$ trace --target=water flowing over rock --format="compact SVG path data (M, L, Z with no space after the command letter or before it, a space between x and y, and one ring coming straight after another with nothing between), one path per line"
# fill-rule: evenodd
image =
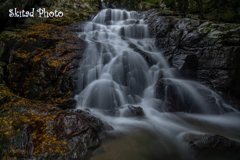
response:
M148 159L191 160L197 160L198 149L204 152L210 149L217 150L226 149L230 146L230 154L238 151L238 143L229 139L239 141L240 125L240 119L239 112L231 106L225 103L221 96L203 84L190 80L183 79L185 77L194 78L199 77L198 71L200 67L223 67L234 66L236 62L230 58L223 62L220 55L217 60L212 57L207 61L209 57L201 53L192 54L200 50L206 43L215 49L222 45L234 48L230 51L237 57L235 50L238 44L236 39L228 38L222 41L218 36L224 32L237 37L238 29L227 32L224 27L216 30L209 31L204 26L209 24L201 21L178 19L172 16L168 17L160 17L161 23L150 19L155 16L149 13L148 22L143 20L143 16L136 12L116 9L104 9L93 20L80 25L74 24L69 27L60 27L46 23L31 27L26 34L17 30L13 32L2 32L0 39L0 64L6 73L3 77L5 83L0 85L0 92L1 116L6 116L13 121L0 121L5 124L23 123L19 131L20 137L12 137L14 146L29 153L26 157L36 158L34 152L37 147L42 147L47 144L54 148L59 149L63 144L70 147L66 155L44 152L39 155L38 159L99 159L121 159L128 160L144 158ZM46 142L45 136L53 136L54 141ZM205 137L191 136L191 134L206 134ZM1 143L0 149L8 150L7 146ZM34 132L44 133L43 138ZM222 156L213 155L213 158L218 159ZM61 145L51 146L51 142ZM70 31L77 32L78 37L74 34ZM197 46L196 50L188 51ZM189 26L195 26L196 31ZM3 134L9 136L9 131ZM92 150L97 149L91 156ZM214 23L210 27L217 27ZM2 75L0 67L0 81ZM205 133L214 133L214 135L209 135ZM20 159L25 156L19 154ZM25 97L16 96L15 93ZM152 27L156 23L158 27ZM211 38L203 38L207 35ZM57 139L65 142L60 143ZM228 52L229 48L223 51ZM190 136L185 137L189 132ZM182 51L186 51L185 55Z
M191 47L198 43L198 39L204 36L205 33L195 31L191 32L184 22L173 19L163 18L161 22L148 19L149 27L140 14L136 12L116 9L105 9L100 12L91 22L87 22L79 36L83 40L87 42L83 57L79 63L78 74L78 88L76 97L78 109L87 109L114 127L113 133L128 133L137 134L134 129L147 130L157 136L161 147L161 152L152 154L152 150L146 153L139 153L136 157L140 155L154 157L162 157L168 159L188 159L187 153L190 152L181 149L183 141L183 134L187 132L208 132L212 129L217 133L221 134L228 127L223 121L231 122L231 129L227 129L231 133L227 136L236 138L234 127L239 131L240 127L237 127L238 116L238 111L225 103L219 95L204 85L190 80L184 80L181 72L190 77L197 77L196 69L199 67L198 55L183 54L178 57L171 57L171 53L167 54L166 49L171 49L183 43L187 47ZM109 156L109 152L118 145L113 142L110 142L100 148L106 152L99 154L93 154L93 159L103 159ZM181 29L171 33L172 40L168 41L169 32L175 28L175 21ZM171 67L162 55L167 55L167 59L176 62ZM203 22L191 21L192 25L198 26ZM158 27L152 27L151 23L159 23ZM131 159L127 153L123 159ZM157 37L156 41L150 37L154 35ZM121 144L121 140L115 142ZM137 148L140 144L133 146Z
M93 108L99 108L107 110L117 108L128 103L132 104L140 102L147 88L153 87L156 82L158 74L162 74L162 78L164 79L168 78L175 86L182 88L176 94L174 90L170 91L176 95L175 98L181 99L182 109L178 109L175 111L183 111L183 108L189 108L187 112L201 112L205 113L224 112L229 109L218 95L207 88L196 83L192 82L177 80L175 71L170 68L149 37L148 28L144 21L140 19L140 15L135 12L129 12L122 10L116 10L106 9L101 12L90 22L85 27L84 32L79 35L79 37L88 42L88 46L84 54L85 58L81 61L78 76L79 74L78 92L82 92L78 96L82 106L87 106ZM176 58L179 65L179 69L184 71L190 75L195 75L192 70L197 69L197 57L190 55L188 55L182 58L183 63L182 65L181 58ZM203 103L208 103L202 95L206 93L215 101L215 105L208 105L208 107ZM167 21L166 30L161 30L160 34L167 34L171 28L170 23ZM165 91L162 97L156 97L169 102L165 96ZM200 93L196 88L196 86L202 89ZM193 101L193 104L189 104L189 101ZM173 41L177 44L177 39ZM190 97L186 95L192 93ZM191 39L189 42L194 43ZM182 90L188 90L185 92Z
M238 97L240 96L239 89L239 69L239 59L240 45L239 41L240 25L236 24L219 24L211 22L205 22L200 20L196 20L171 16L158 16L158 11L154 10L148 10L145 15L149 25L151 35L156 39L155 43L158 48L164 50L164 54L171 65L177 68L187 77L193 79L198 79L218 91Z
M148 82L145 76L148 69L148 66L144 60L140 55L129 48L127 43L122 40L122 36L129 38L139 38L148 37L148 29L146 24L140 20L140 16L135 12L129 12L122 10L103 10L86 26L84 32L78 36L88 42L88 46L84 54L85 58L81 61L79 71L79 79L78 90L82 92L78 96L84 98L82 106L87 106L95 108L109 109L113 109L122 105L129 101L135 102L139 100L139 96L141 96ZM139 44L140 48L144 47L144 45ZM132 86L131 89L126 86ZM112 24L106 26L104 24ZM148 47L147 43L146 47Z

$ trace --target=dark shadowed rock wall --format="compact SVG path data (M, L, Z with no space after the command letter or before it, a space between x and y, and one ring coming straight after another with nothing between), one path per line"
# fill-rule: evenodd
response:
M157 10L152 9L146 12L145 18L148 22L150 29L151 35L155 37L156 41L155 42L157 47L164 52L164 54L171 65L177 68L189 79L196 79L220 92L238 97L240 96L240 62L239 64L240 56L240 24L215 23L206 21L189 19L190 18L182 18L168 14L164 14L164 16Z

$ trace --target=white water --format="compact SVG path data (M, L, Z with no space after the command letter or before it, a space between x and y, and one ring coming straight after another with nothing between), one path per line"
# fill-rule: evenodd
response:
M220 96L203 85L192 81L179 79L179 74L175 69L171 68L154 44L154 39L149 36L147 25L136 12L129 12L122 10L113 10L107 9L100 12L92 21L87 23L83 31L78 35L88 44L79 68L78 90L79 94L75 97L78 102L78 109L90 108L91 112L114 127L114 132L118 132L127 133L131 132L136 128L142 128L151 132L161 139L167 140L172 147L165 147L166 152L174 146L178 152L184 153L188 151L182 150L182 137L187 133L216 133L236 140L240 140L240 117L238 112L230 106L224 103ZM175 86L179 102L189 108L199 114L181 113L168 113L166 104L164 99L158 99L154 98L155 86L160 74L163 80ZM121 117L121 113L127 110L127 105L140 106L144 109L145 119ZM103 113L117 108L120 110L120 116L115 117L107 115ZM132 45L150 56L150 60L147 62L144 57L133 49ZM166 85L165 90L165 98L168 96ZM202 95L207 93L207 97Z

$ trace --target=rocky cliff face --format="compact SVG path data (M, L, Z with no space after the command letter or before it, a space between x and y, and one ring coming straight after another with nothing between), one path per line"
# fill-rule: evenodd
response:
M172 66L178 68L187 78L199 80L218 91L240 97L240 84L238 83L240 80L240 66L239 62L240 58L240 25L236 24L227 24L210 22L177 17L172 13L160 12L156 10L148 10L145 15L150 28L151 35L155 37L156 41L156 46L161 50L162 50L167 59Z

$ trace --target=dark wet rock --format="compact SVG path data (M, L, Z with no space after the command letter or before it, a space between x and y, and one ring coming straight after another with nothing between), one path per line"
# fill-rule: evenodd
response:
M154 61L150 55L150 54L144 51L143 51L136 46L135 44L131 43L129 45L130 49L131 48L136 52L142 55L142 56L147 62L151 67L154 63Z
M0 58L2 62L9 63L9 59L10 55L20 47L23 43L23 38L21 36L17 35L17 33L16 32L8 31L3 31L2 33L1 31L0 38Z
M62 103L58 105L58 107L64 109L64 110L69 109L75 109L77 101L73 99L70 98L70 99L62 101Z
M17 116L15 112L22 116L15 117L14 123L14 127L20 128L18 133L11 137L12 141L3 140L3 137L0 137L0 151L8 152L9 146L13 145L14 149L22 151L24 152L13 154L10 155L16 157L19 159L27 158L32 159L34 158L39 159L59 159L66 160L81 159L85 158L96 148L100 146L100 138L102 134L106 131L114 129L110 125L105 122L103 122L98 118L93 116L88 112L80 110L68 110L64 111L51 104L42 104L38 103L36 106L36 102L21 98L12 94L8 93L8 89L1 85L0 100L1 106L11 102L11 107L10 105L7 109L11 108L11 112L14 112L13 116ZM47 149L48 154L41 152L41 149L39 150L38 145L44 145L42 137L50 136L47 140L53 142L58 142L62 141L65 143L63 147L67 147L67 155L60 154L56 154L52 152ZM25 112L30 110L31 107L34 107L33 113ZM6 116L4 112L0 112L0 117ZM36 154L35 151L40 151L40 154ZM6 93L1 91L6 88ZM35 119L36 114L40 119ZM55 146L49 146L51 150ZM64 151L64 148L57 149ZM43 120L43 119L47 118L47 121ZM2 158L1 154L0 158Z
M130 109L131 115L131 116L136 117L140 117L144 116L144 114L143 110L140 106L138 107L132 106L128 106L129 111Z
M225 137L219 135L213 134L206 134L200 135L188 134L185 136L185 140L188 144L189 142L190 147L197 150L209 150L213 149L220 150L224 150L228 149L233 150L238 150L239 152L240 147L240 143L229 139Z
M105 131L113 130L113 127L111 126L106 122L101 121L99 118L92 116L90 110L82 110L78 109L74 110L73 109L69 109L65 111L67 111L73 113L79 114L85 116L86 118L87 119L93 123L96 125L94 126L98 126L100 127L96 129L98 130Z
M82 110L76 109L78 110L66 110L71 112L70 113L62 115L58 115L59 119L58 117L55 123L54 127L55 131L61 138L66 140L69 146L74 147L66 157L63 157L63 159L75 159L84 158L90 154L95 149L100 146L100 140L106 139L109 138L108 133L104 131L114 130L112 129L114 128L107 123L100 120L100 119L93 116L88 112Z
M161 16L178 16L182 13L177 13L173 11L167 10L159 10L158 15Z
M195 97L189 94L187 87L183 85L174 82L169 79L165 79L159 76L158 80L155 87L155 97L162 100L162 103L160 103L158 108L160 111L171 112L177 112L198 113L206 113L206 112L205 108L201 106L203 104L199 104L205 102L204 105L207 109L208 108L207 112L210 113L219 113L219 114L223 112L232 111L225 108L224 109L222 102L217 99L221 99L218 97L216 98L212 91L205 88L197 87L196 89L198 92L198 98ZM220 106L223 109L219 109ZM200 101L201 98L201 103Z
M172 66L180 70L186 78L195 79L202 81L207 85L222 93L227 95L229 94L236 97L240 97L240 84L235 82L240 82L240 78L238 75L240 68L238 61L240 60L239 50L240 46L239 40L240 34L240 25L236 24L219 24L211 22L206 22L199 20L195 20L187 18L182 18L174 16L159 16L161 11L154 10L150 10L144 13L149 26L149 29L152 36L156 39L155 43L158 48L163 51L165 56Z
M79 32L83 32L84 30L85 25L86 27L86 23L80 22L75 22L77 23L73 23L69 25L69 30L73 32L74 33Z
M177 87L169 80L165 80L160 77L159 77L158 81L156 85L156 90L155 94L156 98L161 99L164 101L163 104L164 105L159 107L163 109L163 111L174 112L184 111L186 108L186 106L179 102L180 98L177 92Z
M188 55L183 53L179 53L179 54L173 57L170 61L171 64L175 67L179 69L181 73L187 77L192 78L196 78L197 76L197 72L196 72L198 65L198 60L196 55Z
M108 110L103 110L103 113L110 116L117 117L121 116L128 117L143 117L145 115L142 108L139 106L140 107L132 106L128 106L127 108L123 107L116 108Z
M103 130L104 131L109 131L114 130L114 128L106 122L102 122L104 123Z
M212 155L217 155L223 159L233 159L235 160L240 153L240 143L222 136L214 134L204 134L200 135L192 134L187 134L186 136L185 134L184 140L187 144L187 146L191 148L193 152L196 159L199 160L207 159L211 158Z
M128 117L143 117L145 115L142 108L140 106L138 107L132 106L128 106L128 109L124 111L123 116Z
M100 144L100 143L98 135L103 129L103 123L99 120L98 119L98 123L93 120L95 117L90 117L89 115L76 113L70 113L62 112L64 113L59 113L54 121L49 123L52 127L53 125L53 130L56 134L58 138L59 139L64 140L67 144L67 146L71 148L65 156L57 155L48 155L46 156L50 158L69 159L78 159L85 158L92 150L93 149L101 145ZM27 141L23 144L25 144L30 155L33 155L34 146L33 145L33 139L30 135L31 133L35 131L35 129L30 126L28 126L23 132L25 136L23 138ZM45 155L39 155L38 158L44 158ZM39 127L40 123L38 126Z
M54 124L55 131L59 137L70 138L75 137L73 136L78 136L87 132L89 131L87 130L91 130L90 132L93 134L89 135L89 136L95 140L97 140L97 132L95 134L94 131L99 131L98 130L98 129L92 127L89 123L91 122L84 114L70 113L65 113L63 114L59 114L55 121L55 126ZM95 125L93 124L92 124L93 126ZM98 145L98 142L97 143Z
M60 27L47 24L43 24L37 28L32 28L40 31L25 32L25 36L18 35L12 36L5 35L0 37L1 42L6 43L4 39L10 39L10 43L5 46L2 52L1 60L7 63L6 72L6 79L7 85L15 94L19 94L27 98L45 100L66 99L71 98L74 96L76 88L76 80L77 76L76 71L79 65L79 61L82 57L85 46L85 42L76 36L68 33L68 27ZM45 28L49 28L44 32L41 31L46 29ZM22 39L26 39L23 42Z

